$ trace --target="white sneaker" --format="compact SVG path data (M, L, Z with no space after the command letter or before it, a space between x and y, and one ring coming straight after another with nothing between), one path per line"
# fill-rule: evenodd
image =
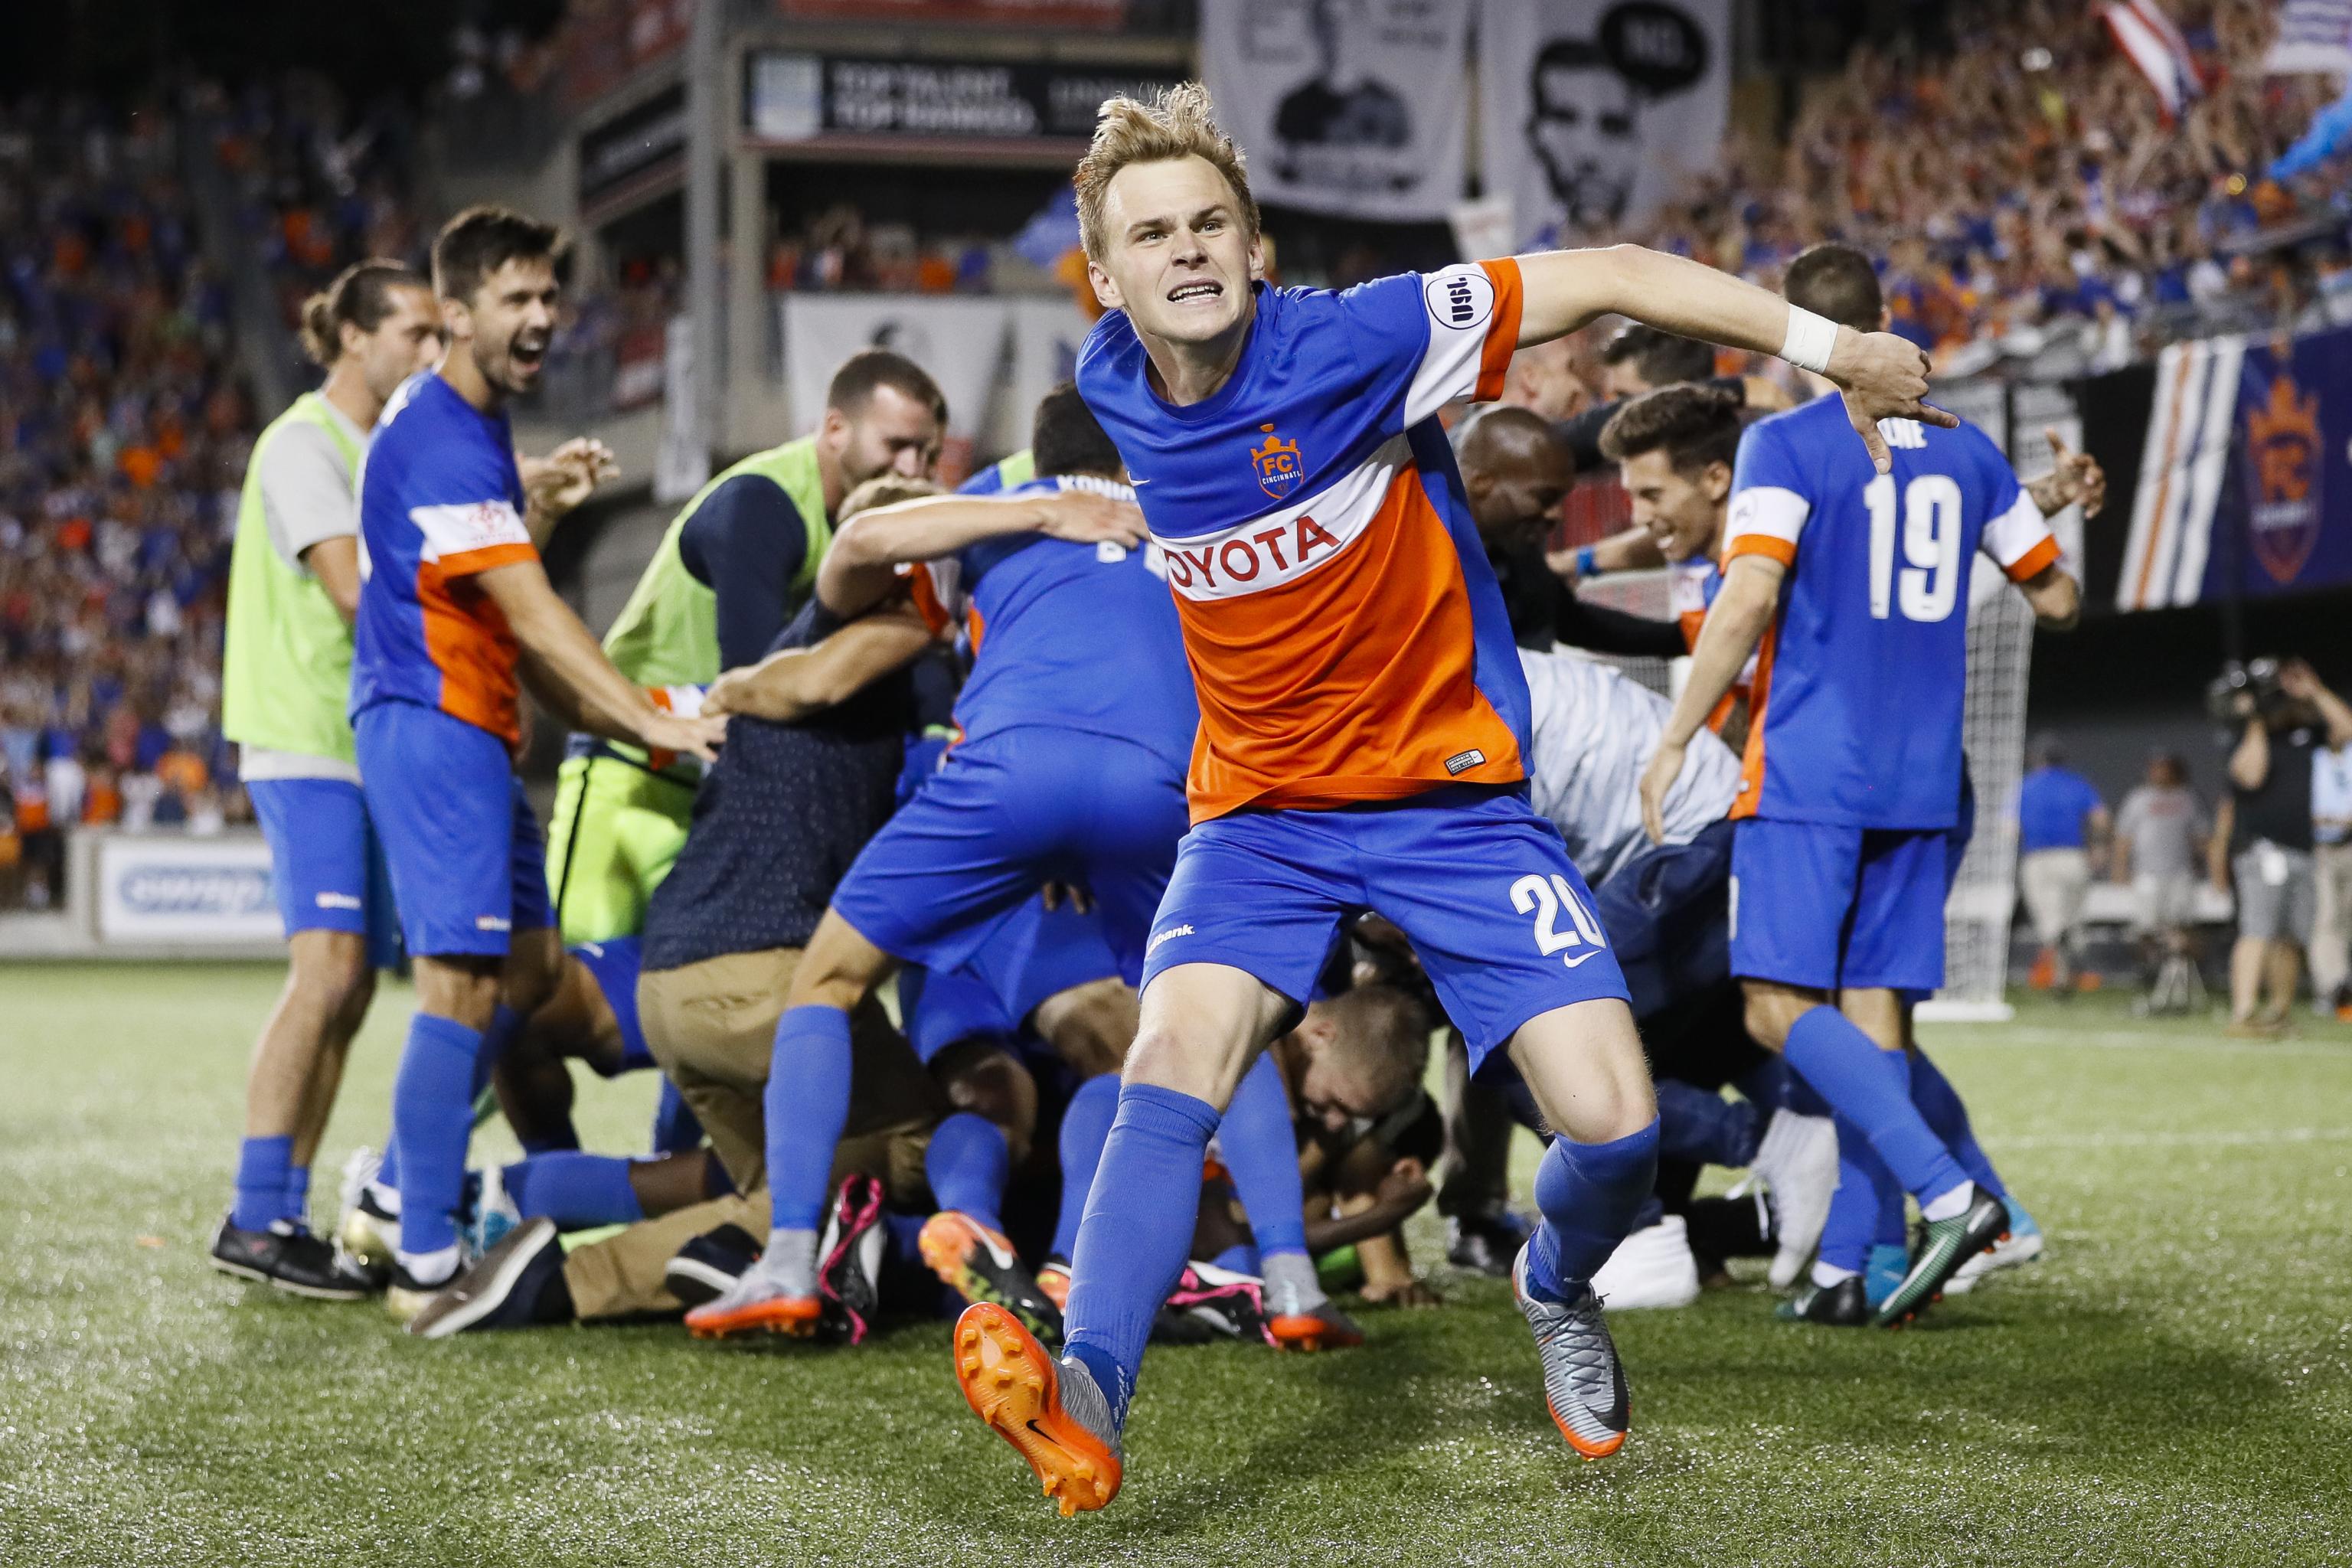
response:
M1833 1122L1828 1118L1804 1115L1784 1109L1774 1111L1751 1168L1768 1182L1778 1247L1769 1268L1769 1281L1775 1290L1787 1289L1795 1281L1816 1249L1839 1179L1837 1137Z
M1656 1224L1629 1235L1593 1276L1590 1284L1610 1310L1651 1308L1679 1308L1690 1305L1700 1295L1700 1283L1684 1218L1669 1215Z

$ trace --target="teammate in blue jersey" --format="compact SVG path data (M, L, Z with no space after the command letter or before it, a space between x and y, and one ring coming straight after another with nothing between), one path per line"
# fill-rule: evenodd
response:
M1924 356L1899 340L1843 329L1706 266L1631 247L1506 258L1381 279L1341 293L1272 287L1242 158L1196 83L1143 102L1110 100L1075 179L1091 285L1107 311L1078 355L1078 387L1118 448L1164 557L1202 713L1187 794L1193 821L1152 932L1138 1037L1074 1258L1067 1356L1056 1359L1008 1314L976 1305L958 1322L954 1372L975 1414L1016 1449L1066 1510L1104 1507L1120 1486L1124 1419L1153 1316L1186 1258L1206 1142L1251 1065L1300 1012L1343 921L1366 908L1387 917L1412 945L1476 1062L1507 1049L1559 1131L1535 1184L1544 1220L1516 1268L1553 1419L1572 1449L1592 1458L1617 1451L1629 1426L1626 1384L1589 1279L1632 1223L1656 1169L1656 1112L1622 977L1573 863L1525 796L1528 698L1506 613L1436 414L1450 401L1497 398L1511 354L1612 312L1831 372L1848 391L1855 433L1875 452L1878 417L1927 417Z
M803 957L776 1036L768 1128L775 1226L759 1268L688 1320L698 1333L799 1329L815 1320L814 1241L846 1089L848 1010L899 962L953 972L996 945L1042 882L1067 883L1090 894L1123 978L1137 983L1186 817L1183 782L1198 716L1158 556L1147 550L1116 451L1074 388L1062 387L1040 403L1033 450L1041 477L992 500L914 502L865 515L840 535L819 579L818 596L835 614L854 614L891 588L903 564L922 562L915 596L940 630L961 611L973 650L973 668L954 709L961 739L912 801L859 855ZM1307 1252L1295 1154L1276 1079L1265 1076L1236 1106L1223 1142L1244 1203L1257 1219L1276 1338L1303 1347L1355 1343L1361 1334L1327 1299ZM1016 1017L1028 1000L1005 994L1006 1013Z
M505 403L535 384L555 325L557 230L518 213L487 206L460 213L436 237L432 271L450 345L439 369L404 382L386 405L363 461L359 488L362 583L354 632L350 705L363 794L383 847L408 950L415 960L418 1002L394 1081L393 1145L400 1234L388 1303L397 1316L410 1314L460 1266L457 1227L471 1108L505 1037L541 998L562 956L551 926L539 829L509 758L520 737L520 679L527 649L537 689L582 728L656 748L714 757L724 722L672 716L618 672L549 584L536 547L560 512L584 497L597 475L528 495L516 464Z
M1725 581L1700 634L1691 675L1641 785L1652 833L1689 740L1755 654L1751 721L1735 817L1731 962L1743 982L1750 1034L1785 1058L1919 1201L1927 1229L1906 1276L1874 1315L1883 1324L1913 1317L1968 1258L1993 1245L2009 1223L2002 1202L1973 1181L1912 1103L1904 1044L1904 994L1941 985L1946 873L1962 790L1961 742L1970 572L1979 552L2019 584L2044 625L2071 625L2080 599L2036 501L1982 432L1891 418L1881 426L1892 465L1880 472L1854 448L1840 403L1826 396L1752 426L1741 439L1727 532ZM1884 302L1869 258L1843 247L1818 246L1791 263L1785 286L1790 302L1861 331L1884 325ZM1817 1259L1812 1289L1859 1290L1850 1272Z

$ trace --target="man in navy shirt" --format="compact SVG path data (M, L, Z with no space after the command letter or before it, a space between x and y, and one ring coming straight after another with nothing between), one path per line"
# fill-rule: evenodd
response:
M2103 857L2109 828L2109 814L2095 785L2064 765L2062 749L2053 738L2037 741L2032 755L2034 767L2021 783L2018 803L2020 887L2041 948L2031 979L2036 989L2072 990L2075 966L2075 933L2093 872L2095 853Z

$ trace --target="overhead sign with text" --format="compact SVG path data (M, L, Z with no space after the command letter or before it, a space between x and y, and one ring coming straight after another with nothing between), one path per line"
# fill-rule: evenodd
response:
M900 59L766 50L746 59L745 130L760 142L784 144L849 139L1074 151L1091 136L1100 104L1119 95L1146 99L1180 79L1179 75L1053 62L926 58Z

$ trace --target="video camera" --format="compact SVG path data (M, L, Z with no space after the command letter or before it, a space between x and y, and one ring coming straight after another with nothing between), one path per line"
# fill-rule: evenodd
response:
M2208 713L2216 724L2233 728L2258 715L2267 719L2288 700L2279 682L2280 659L2264 656L2249 661L2229 661L2207 689Z

